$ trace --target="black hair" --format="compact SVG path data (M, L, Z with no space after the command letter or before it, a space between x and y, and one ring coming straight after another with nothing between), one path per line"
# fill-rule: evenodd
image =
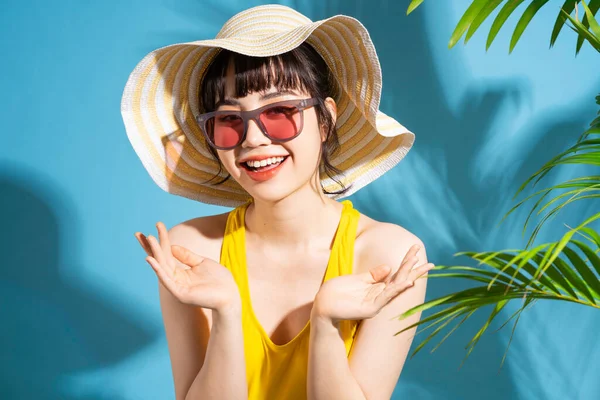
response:
M331 164L330 159L338 151L340 146L333 117L327 109L324 100L328 97L337 98L338 91L337 82L326 63L317 51L305 41L301 45L285 53L267 57L257 57L247 56L224 49L220 49L208 68L200 84L199 93L200 108L202 113L214 111L216 102L225 97L225 84L229 65L233 66L235 73L234 97L243 97L250 93L264 91L273 86L279 90L290 90L299 89L318 99L315 109L319 126L323 126L326 133L326 140L321 144L319 172L324 173L341 186L342 190L331 192L327 191L321 186L324 194L342 194L350 190L335 175L342 172ZM219 172L212 178L207 183L217 178L223 170L217 151L207 144L209 150L219 165ZM225 178L211 185L220 185L232 176L228 174Z

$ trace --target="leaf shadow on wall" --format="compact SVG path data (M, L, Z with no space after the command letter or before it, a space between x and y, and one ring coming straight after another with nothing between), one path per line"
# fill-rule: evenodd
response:
M3 252L3 267L0 271L0 292L2 296L0 339L3 343L2 356L3 367L0 373L0 397L4 399L123 399L120 393L111 393L108 384L101 395L97 386L84 388L75 393L65 386L64 379L80 371L90 371L121 362L150 344L156 333L136 325L125 312L104 301L89 287L68 272L85 269L81 253L80 218L75 213L76 207L56 183L51 185L51 179L16 165L3 163L0 167L0 191L3 205L0 209L0 218L6 226L0 234Z

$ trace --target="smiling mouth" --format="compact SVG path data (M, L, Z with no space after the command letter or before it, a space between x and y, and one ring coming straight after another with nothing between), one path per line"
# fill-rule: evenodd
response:
M284 156L282 160L278 162L265 165L265 166L252 167L247 164L246 162L240 163L240 164L245 170L253 172L257 172L264 171L275 168L284 162L289 156Z

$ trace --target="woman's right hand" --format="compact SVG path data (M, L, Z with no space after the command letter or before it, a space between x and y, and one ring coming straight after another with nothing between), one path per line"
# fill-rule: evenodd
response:
M170 244L167 230L163 222L157 222L159 242L153 235L145 236L139 232L134 233L147 255L146 260L154 270L163 285L182 303L199 306L217 311L224 311L237 305L239 301L239 291L236 283L229 269L213 260L196 254L184 247Z

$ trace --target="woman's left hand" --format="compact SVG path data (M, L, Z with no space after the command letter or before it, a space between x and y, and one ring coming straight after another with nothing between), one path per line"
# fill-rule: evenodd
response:
M377 266L364 273L339 276L324 282L316 296L313 305L312 315L336 323L340 320L359 320L371 318L378 314L382 308L398 295L413 286L415 280L434 268L434 264L428 263L412 269L419 259L415 256L419 248L416 244L408 251L396 273L388 278L392 268L386 265Z

